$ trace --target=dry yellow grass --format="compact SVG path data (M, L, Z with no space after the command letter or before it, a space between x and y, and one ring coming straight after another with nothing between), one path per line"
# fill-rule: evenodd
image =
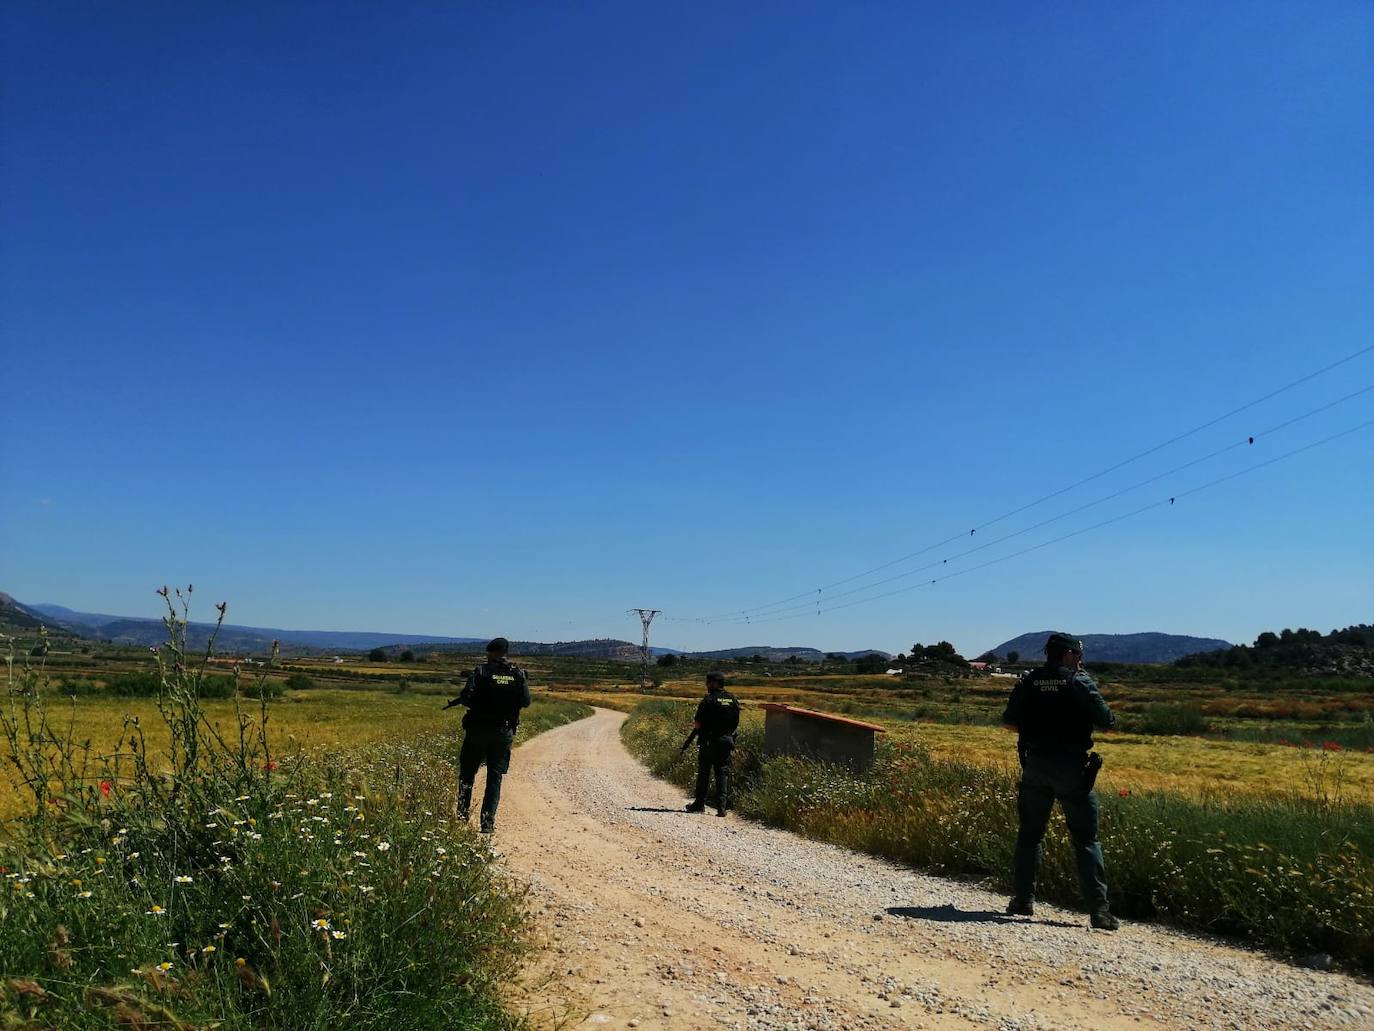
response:
M1097 748L1106 761L1099 780L1099 791L1165 790L1191 797L1215 794L1296 792L1311 796L1324 784L1329 791L1339 776L1345 800L1374 804L1374 755L1354 752L1331 753L1264 743L1232 742L1193 737L1164 737L1110 733L1097 736ZM895 739L917 741L939 758L958 759L982 765L1015 765L1014 735L998 727L901 723L879 720Z
M1212 794L1264 794L1296 792L1308 796L1338 788L1344 800L1374 804L1374 754L1348 751L1333 753L1266 743L1235 742L1195 737L1163 737L1109 732L1098 736L1098 749L1106 761L1098 785L1102 792L1161 790L1196 798ZM925 723L859 716L887 728L892 739L917 742L939 758L960 760L986 766L1015 766L1015 735L995 726ZM594 705L627 710L646 697L697 697L702 689L696 682L667 682L652 696L620 691L569 691L566 696ZM831 712L838 695L794 690L781 685L732 688L746 704L780 701Z
M404 740L442 730L458 733L461 710L442 711L442 700L432 695L400 694L386 691L325 689L290 693L269 703L268 727L274 752L335 746L351 747L386 740ZM110 699L85 695L72 701L47 698L48 711L55 729L65 737L68 727L75 742L90 740L95 753L107 753L116 747L123 731L123 715L138 716L145 733L150 754L167 751L171 738L152 698ZM225 737L236 741L238 732L233 701L203 701L208 717ZM7 776L0 778L0 818L13 816L26 801ZM244 701L243 711L257 719L257 703ZM0 751L0 762L9 767L5 751Z

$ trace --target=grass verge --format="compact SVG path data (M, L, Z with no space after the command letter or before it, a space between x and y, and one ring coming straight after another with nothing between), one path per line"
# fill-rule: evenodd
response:
M1374 807L1292 796L1240 796L1234 803L1202 802L1161 792L1103 796L1102 836L1114 909L1124 916L1157 920L1185 928L1237 936L1265 947L1296 954L1325 951L1368 974L1374 966ZM994 890L1009 891L1010 859L1016 831L1016 779L1013 771L937 758L912 741L880 745L875 768L865 775L802 759L764 756L761 714L746 711L735 755L735 807L741 815L819 839L943 874L982 878ZM688 788L695 777L695 759L678 753L684 726L690 724L691 704L654 699L637 706L621 731L628 748L658 776ZM1062 819L1053 819L1048 836L1038 895L1068 905L1079 904L1076 875Z
M208 725L197 692L203 671L184 653L185 618L169 607L170 644L162 650L158 711L170 736L170 748L147 754L142 724L130 726L111 753L91 754L46 716L34 671L12 671L1 724L9 741L4 757L33 802L30 814L4 822L0 843L0 1026L77 1029L117 1026L175 1028L517 1028L523 1022L503 1005L503 994L526 954L523 889L496 873L487 845L467 828L450 824L455 736L431 734L415 742L276 754L265 730L271 709L263 697L255 711L240 710L236 736ZM588 714L585 705L541 699L526 712L521 739Z

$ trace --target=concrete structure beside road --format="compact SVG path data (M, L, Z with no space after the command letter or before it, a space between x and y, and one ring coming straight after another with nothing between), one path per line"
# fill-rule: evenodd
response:
M867 771L873 765L875 754L875 735L886 731L878 725L780 703L765 703L765 750L768 754L794 755L846 766L857 772Z

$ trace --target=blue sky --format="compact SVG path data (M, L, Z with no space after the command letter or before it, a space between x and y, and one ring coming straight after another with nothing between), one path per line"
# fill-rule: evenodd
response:
M942 5L111 5L18 3L0 11L3 157L0 178L0 336L9 387L0 414L0 588L23 600L125 614L157 614L155 586L189 581L245 624L547 639L638 635L631 605L663 608L655 642L693 649L767 643L898 650L944 637L971 654L1026 630L1165 631L1249 640L1264 628L1341 626L1374 618L1374 428L1026 556L873 602L767 624L667 621L756 607L839 580L972 528L1374 344L1374 10L1366 4ZM1277 397L986 531L1007 534L1199 457L1374 383L1372 351ZM1084 527L1374 419L1373 391L1210 461L946 567L954 571ZM966 549L960 541L882 576Z

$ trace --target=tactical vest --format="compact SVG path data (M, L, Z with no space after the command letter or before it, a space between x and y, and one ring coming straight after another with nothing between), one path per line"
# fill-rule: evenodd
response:
M732 734L738 729L740 708L737 699L726 690L713 694L708 693L698 706L698 719L701 724L700 734L703 741L713 740L722 736Z
M513 729L517 726L523 699L525 672L513 664L498 665L482 663L475 668L472 675L472 694L463 723L464 727L505 725Z
M1017 723L1021 750L1030 753L1054 753L1080 755L1092 747L1092 718L1085 700L1083 685L1076 682L1076 671L1066 667L1043 666L1031 671L1024 676L1017 688L1022 694Z

